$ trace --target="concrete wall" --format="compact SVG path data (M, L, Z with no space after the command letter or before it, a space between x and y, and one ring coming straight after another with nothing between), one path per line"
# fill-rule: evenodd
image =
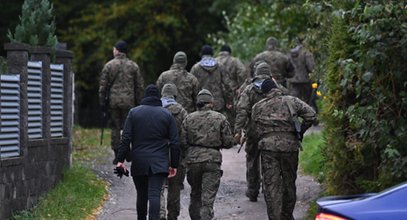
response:
M55 64L64 64L64 118L63 137L59 138L50 138L50 75L51 49L43 47L34 47L24 44L11 43L4 46L7 54L8 73L20 74L20 91L21 95L20 108L20 145L21 153L20 157L10 158L0 160L0 219L7 219L11 217L13 213L30 208L35 205L39 198L47 192L61 180L63 170L71 166L72 138L71 140L72 128L72 91L73 80L71 63L73 56L72 52L65 50L56 51ZM27 129L27 63L29 60L34 61L42 61L43 67L43 76L42 80L43 84L43 139L28 140Z

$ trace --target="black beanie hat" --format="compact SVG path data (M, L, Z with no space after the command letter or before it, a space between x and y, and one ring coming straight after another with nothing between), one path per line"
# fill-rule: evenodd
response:
M145 90L144 96L145 98L147 97L154 96L160 98L159 90L156 85L152 84L151 84L147 86Z
M261 87L262 92L265 93L269 92L271 89L276 88L277 88L277 87L274 81L270 78L269 78L267 79L266 79L262 82Z
M213 51L212 47L208 45L204 45L201 49L201 56L206 55L211 55L211 56L213 55Z
M124 41L122 40L120 40L117 42L116 43L114 47L120 52L123 53L127 53L127 43Z
M225 51L230 53L231 54L232 53L231 50L230 46L226 44L224 44L221 48L220 52L221 51Z

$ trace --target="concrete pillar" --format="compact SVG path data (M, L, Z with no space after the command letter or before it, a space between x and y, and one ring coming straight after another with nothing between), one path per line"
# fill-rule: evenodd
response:
M50 83L51 77L50 65L51 61L51 55L52 49L48 47L32 47L30 51L30 61L42 61L42 105L43 115L42 113L43 121L43 140L49 140L50 136L50 125L51 121L50 114L51 116L50 107L50 95L51 87Z
M28 131L27 129L28 125L28 112L27 89L27 83L28 79L27 70L28 57L30 48L30 45L21 43L8 43L4 45L4 49L7 53L8 73L13 74L20 74L20 144L21 156L27 155Z
M73 53L68 50L56 50L56 64L64 64L64 100L66 100L64 103L64 137L69 138L69 150L68 155L70 159L69 161L69 165L73 164L71 159L72 151L72 147L73 113L74 105L73 101L74 97L74 89L73 74L72 65Z

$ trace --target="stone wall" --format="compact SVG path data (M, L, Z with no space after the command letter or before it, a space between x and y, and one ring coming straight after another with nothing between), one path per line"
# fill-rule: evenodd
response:
M51 138L50 133L50 75L51 49L43 47L31 47L25 44L12 43L4 45L7 55L8 73L15 74L20 74L20 99L20 145L21 153L20 157L0 159L0 219L7 219L11 217L13 213L30 208L35 205L39 198L47 192L61 180L63 170L71 166L72 138L71 140L73 112L72 114L73 84L72 68L71 64L73 56L72 51L62 50L56 51L54 64L64 64L64 118L63 137L59 138ZM27 129L27 111L28 107L27 100L27 62L30 61L42 61L43 74L42 78L43 86L42 96L43 106L43 139L28 140Z

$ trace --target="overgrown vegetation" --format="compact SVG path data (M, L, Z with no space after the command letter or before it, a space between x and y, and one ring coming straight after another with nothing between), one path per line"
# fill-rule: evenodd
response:
M329 47L328 72L326 79L328 90L328 108L325 114L327 146L324 151L326 158L328 192L337 193L355 193L363 191L377 191L403 181L407 178L407 150L405 146L407 142L407 70L403 66L407 58L407 17L404 4L397 1L355 1L345 1L335 6L338 14L334 19Z
M89 163L104 154L109 150L110 138L110 132L105 133L102 146L99 145L100 130L96 129L85 129L77 126L74 128L73 155L73 167L64 171L62 180L59 184L40 200L38 204L30 210L24 211L19 213L12 218L16 220L41 219L84 219L93 215L101 206L107 195L106 186L107 183L100 179L89 167Z

